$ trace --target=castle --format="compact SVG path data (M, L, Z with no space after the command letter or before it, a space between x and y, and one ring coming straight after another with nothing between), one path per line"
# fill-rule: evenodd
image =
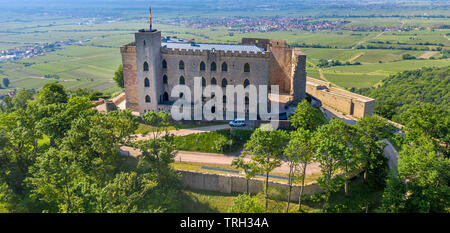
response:
M278 85L280 93L290 96L289 100L296 102L305 98L306 80L306 55L296 48L290 48L285 40L278 40L243 38L241 44L212 44L198 43L169 36L162 38L160 30L149 30L139 30L135 35L135 41L121 47L125 91L127 108L135 110L142 114L148 111L166 111L170 112L170 108L177 99L183 96L173 98L170 94L173 87L180 84L184 84L192 90L194 84L193 77L202 77L202 85L217 85L223 88L227 85L271 85Z

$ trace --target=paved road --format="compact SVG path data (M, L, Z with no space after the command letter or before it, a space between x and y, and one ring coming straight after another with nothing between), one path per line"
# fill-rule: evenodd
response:
M393 146L389 140L385 139L382 140L386 143L386 147L384 149L384 155L389 159L388 164L389 168L393 171L397 171L396 170L398 163L398 153L394 146Z
M337 111L330 107L326 106L323 105L321 108L322 111L325 115L328 120L332 119L333 118L337 118L341 120L350 125L355 125L357 121L356 119L351 117L352 116L345 115Z
M202 163L207 164L213 164L230 165L233 159L239 155L228 155L212 153L208 153L185 151L178 151L175 160L177 161ZM188 129L173 130L169 132L177 136L185 136L191 134L210 132L229 128L229 125L217 125L215 126L211 126ZM356 119L344 115L332 109L325 106L322 109L328 119L332 118L338 118L349 124L353 125L356 124ZM397 165L397 157L398 153L390 142L385 139L387 145L384 151L385 156L389 159L389 166L391 169L395 169ZM142 153L138 150L130 147L121 147L121 153L125 155L136 157ZM309 165L306 171L308 175L320 173L319 163L314 163ZM274 170L275 172L286 173L290 172L287 163L282 163L282 165ZM137 140L148 140L154 138L151 133L145 136L135 134ZM247 156L245 160L250 160Z
M194 162L207 164L211 164L230 165L233 159L239 155L228 155L213 153L208 153L185 151L177 151L177 154L175 158L176 161L190 162ZM229 128L229 125L218 125L216 126L211 126L188 129L173 130L169 132L177 136L185 136L191 134L210 132ZM129 147L124 146L120 148L122 154L134 157L136 157L141 154L140 150ZM307 167L306 173L309 174L319 173L320 169L317 164L312 164ZM289 173L289 168L286 163L282 163L282 166L273 170L276 172L285 173ZM144 140L148 140L154 138L154 137L151 133L145 136L139 135L135 135L138 141ZM249 158L247 157L244 159L249 160Z
M207 165L207 164L226 165L230 165L233 159L238 157L234 155L228 155L213 153L207 153L187 151L177 151L176 158L175 156L175 161L190 162L201 163ZM309 175L314 174L320 173L319 163L314 163L309 165L308 165L306 173ZM136 158L139 154L140 156L140 151L129 147L121 147L124 154L129 152L129 155ZM283 162L281 166L275 169L274 172L284 173L289 174L289 168L288 164ZM248 157L244 159L248 161L251 159Z

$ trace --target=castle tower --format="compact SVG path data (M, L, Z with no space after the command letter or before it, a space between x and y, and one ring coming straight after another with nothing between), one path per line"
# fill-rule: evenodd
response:
M156 30L141 30L135 34L136 52L137 78L139 105L139 112L142 114L147 111L157 111L157 106L160 101L161 103L162 89L162 74L161 51L161 32Z

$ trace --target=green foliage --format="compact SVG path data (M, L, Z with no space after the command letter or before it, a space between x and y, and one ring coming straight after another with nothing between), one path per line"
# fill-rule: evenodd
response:
M398 213L402 212L405 208L406 196L406 186L399 177L394 175L390 172L386 181L386 187L383 194L382 199L382 205L380 208L381 211L387 213Z
M4 88L8 88L10 83L10 80L7 78L3 78L3 82L2 80L4 86L6 87Z
M450 66L439 68L426 68L410 71L405 71L389 77L383 80L380 86L375 88L363 89L358 90L358 93L371 97L377 100L376 107L376 112L381 115L389 119L392 119L397 122L404 124L402 117L399 117L402 113L411 108L422 103L428 103L440 106L448 111L450 109L449 100L450 96L449 92L450 88L450 76L449 74Z
M406 129L405 129L408 133L406 136L406 141L415 141L423 135L425 135L430 138L436 139L435 143L437 147L440 147L440 150L448 155L449 153L448 149L450 144L450 135L448 131L450 127L450 117L449 110L443 107L431 104L421 104L411 108L406 111L400 115L400 117L405 125ZM442 147L441 144L445 144Z
M311 107L309 103L305 100L303 100L303 101L299 103L293 115L291 116L290 116L289 120L294 128L301 128L306 129L311 131L315 131L319 126L326 123L327 122L323 114L317 112L315 108Z
M111 95L98 91L86 88L77 88L79 89L71 90L70 89L69 94L72 98L72 96L86 97L90 100L95 101L101 98L106 99L112 98L111 97Z
M159 211L149 208L146 204L149 200L151 190L158 184L153 177L149 174L140 175L135 172L131 172L125 173L123 172L116 175L116 177L102 189L102 201L105 205L102 212L116 213L151 212Z
M409 60L416 59L416 57L409 54L403 54L402 57L404 60Z
M30 92L26 90L20 90L22 91L18 91L16 95L11 101L12 107L13 105L12 111L21 109L24 110L27 108L27 102L33 99L33 94Z
M271 125L263 125L263 126L255 130L245 145L245 150L244 148L243 154L247 155L251 155L251 160L253 161L260 171L266 174L265 196L266 202L266 211L268 207L268 188L269 173L281 165L280 161L284 152L283 149L288 140L288 135L285 131L277 130L272 130Z
M123 66L121 63L118 68L114 74L113 80L116 82L117 86L121 87L119 88L124 88L124 83L123 70Z
M243 173L245 173L246 181L246 191L248 195L249 193L249 181L254 177L260 172L260 170L256 163L253 161L247 161L243 158L246 156L242 155L238 158L234 159L233 160L231 165L239 169L242 169Z
M134 143L132 135L138 127L137 118L129 111L115 111L105 114L94 111L92 101L87 97L72 95L68 100L62 87L49 84L39 95L38 101L30 101L31 96L24 92L14 101L10 112L0 113L0 211L17 212L151 212L172 211L179 208L179 175L168 165L173 161L174 153L173 142L167 134L161 140L153 141L141 147L143 151L142 162L136 170L121 172L123 158L118 149L124 145L140 147ZM45 139L49 139L51 147L39 146Z
M154 130L152 131L154 138L160 136L163 131L166 132L171 125L171 114L170 114L163 111L160 112L150 111L145 113L142 117L142 118L146 125L148 125L154 127Z
M359 166L364 172L364 180L372 187L383 187L387 172L387 160L383 153L385 143L379 140L392 137L393 128L384 120L376 116L367 116L357 122L355 136L356 134L357 140L352 143L354 146L356 154L356 159L359 164Z
M66 92L64 88L65 87L60 84L54 83L49 83L45 85L44 85L41 90L36 97L37 100L40 105L48 105L53 104L66 103L68 98Z
M232 152L240 149L243 144L249 139L251 134L253 131L249 130L239 129L233 129L231 138L230 142L230 130L222 130L197 134L193 134L184 136L180 136L175 138L175 144L177 149L180 150L194 151L212 153L217 153Z
M290 179L289 183L291 186L293 182L298 179L301 179L301 184L302 186L300 194L299 203L299 211L301 211L303 190L306 174L306 169L309 164L313 162L314 158L315 149L315 145L313 142L313 134L308 130L299 127L296 131L291 132L289 144L286 146L284 151L285 157L288 162L290 169L289 175ZM289 202L290 198L291 193L289 193Z
M352 156L353 152L349 146L351 132L349 126L339 119L332 119L329 123L320 127L317 131L314 139L317 140L317 148L315 156L315 160L320 164L321 171L321 175L318 180L318 184L326 192L323 208L323 213L326 210L331 194L339 190L344 183L344 180L349 180L349 172L353 171L350 166L350 162L355 160ZM344 177L339 176L338 173L340 170L344 170Z
M252 197L250 194L242 194L234 198L232 206L229 208L228 212L233 213L265 213L264 207L262 203L261 205L262 200L262 196L260 194Z
M398 168L398 177L391 177L387 180L388 184L383 195L383 201L382 210L388 212L404 212L441 213L450 211L450 201L448 197L450 190L449 184L450 178L450 159L438 152L434 142L423 134L417 141L404 145L399 155Z

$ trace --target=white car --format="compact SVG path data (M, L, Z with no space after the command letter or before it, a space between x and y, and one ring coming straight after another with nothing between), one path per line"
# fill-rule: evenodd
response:
M242 127L246 126L245 119L236 119L231 121L230 120L229 125L232 127Z

